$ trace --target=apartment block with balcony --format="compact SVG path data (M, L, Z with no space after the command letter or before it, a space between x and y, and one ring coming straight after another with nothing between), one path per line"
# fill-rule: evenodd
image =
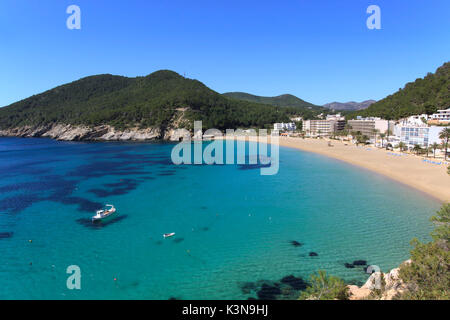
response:
M274 130L283 131L292 131L296 130L296 126L295 123L274 123Z
M325 120L308 120L304 121L303 126L303 131L305 131L308 136L316 137L321 136L330 136L339 131L344 130L346 121L343 119L329 119Z
M349 120L348 123L351 127L351 131L358 132L369 137L371 139L375 139L375 129L380 133L385 133L389 129L391 129L389 121L379 118L362 118L360 117L355 120Z
M438 112L430 116L428 122L430 124L450 124L450 108L446 108L448 109L438 110Z
M440 132L445 128L440 126L434 126L406 124L400 123L395 126L394 132L399 141L403 142L408 148L412 148L416 145L426 148L434 143L440 144L443 141L439 138Z

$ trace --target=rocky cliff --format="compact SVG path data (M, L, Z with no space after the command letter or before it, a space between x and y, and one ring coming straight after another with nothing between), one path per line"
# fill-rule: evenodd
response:
M379 299L377 300L391 300L395 298L406 290L406 287L402 280L400 279L399 274L400 267L393 269L387 273L378 272L372 273L369 278L363 286L359 287L355 285L348 285L350 295L349 299L352 300ZM403 264L411 263L411 260L406 260Z
M163 132L160 128L133 128L122 130L118 130L111 126L107 125L93 126L95 127L69 125L63 124L54 124L47 126L27 126L3 130L0 130L0 136L9 137L46 137L59 140L68 141L143 141L161 139L173 141L177 141L184 136L174 129L169 129Z

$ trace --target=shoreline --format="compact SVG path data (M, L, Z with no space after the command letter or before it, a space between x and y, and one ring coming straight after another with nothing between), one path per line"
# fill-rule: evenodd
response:
M438 165L422 162L423 157L407 154L400 156L391 155L400 153L393 151L388 151L369 146L356 147L350 143L347 145L338 140L332 140L303 138L279 137L279 146L291 148L303 151L316 153L360 167L382 175L410 187L420 191L442 203L450 202L450 176L447 172L447 165ZM236 139L243 139L251 141L256 141L254 137L236 137ZM328 141L331 141L332 147L328 147ZM215 139L227 139L227 137L217 138Z
M357 147L349 142L347 146L342 142L337 140L283 137L279 137L279 145L285 147L318 154L348 163L373 172L380 174L397 182L420 191L442 203L450 202L450 176L447 172L447 165L437 165L423 162L424 157L420 157L409 154L404 154L401 156L394 156L389 154L399 154L399 152L385 150L370 146ZM174 143L175 141L154 138L146 140L83 140L83 142L170 142ZM257 137L249 136L233 136L233 140L238 140L257 141ZM54 137L47 135L42 136L33 136L36 138L48 138L55 139ZM0 135L0 137L7 138L25 138L18 136L4 136ZM218 137L217 135L216 140L223 140L230 138L226 136ZM329 140L334 147L328 146ZM78 142L81 140L71 140ZM432 160L434 158L426 158Z

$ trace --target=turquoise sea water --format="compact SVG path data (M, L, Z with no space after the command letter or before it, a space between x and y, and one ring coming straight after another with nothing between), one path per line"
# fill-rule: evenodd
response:
M73 143L39 139L0 138L0 299L238 299L257 298L262 286L275 288L276 298L296 297L295 285L287 286L279 280L289 275L306 280L312 272L321 268L350 282L357 283L368 279L362 267L346 268L344 264L363 259L385 271L395 267L409 256L409 242L414 236L425 240L432 227L428 219L439 207L439 203L412 189L370 172L327 157L280 147L280 169L277 175L261 176L258 166L218 165L173 165L169 157L173 144L143 143ZM93 225L90 220L96 209L107 203L113 203L118 210L117 216L104 223ZM66 267L77 264L81 269L81 290L68 290L66 286ZM162 233L177 232L175 237L163 239ZM292 240L303 244L294 246ZM281 285L283 294L276 290Z

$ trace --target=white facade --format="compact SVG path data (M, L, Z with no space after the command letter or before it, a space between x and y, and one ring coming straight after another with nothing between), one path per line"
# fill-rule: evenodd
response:
M373 121L373 129L375 129L379 130L380 133L384 133L388 130L389 126L389 121L387 120L382 119L378 117L368 117L364 118L360 116L357 116L356 120L358 121L362 121L361 124L363 123L372 124ZM355 120L353 120L354 124L356 124Z
M296 130L296 126L295 123L275 123L274 126L274 130L282 131L284 130L288 131L292 131Z
M378 129L380 133L385 133L388 129L389 128L389 124L388 120L378 119L380 120L375 120L375 128L377 131Z
M343 116L339 113L338 114L332 115L327 115L326 120L345 120L345 117Z
M401 119L398 121L403 125L422 126L426 126L426 122L429 118L429 116L425 114L421 114L423 115L414 115L407 118Z
M303 126L302 130L309 136L329 136L339 131L344 129L345 125L345 120L307 120L303 122Z
M415 145L419 145L422 147L427 147L429 144L429 128L425 126L410 126L412 125L407 126L399 125L396 134L399 138L401 142L402 142L410 148L414 147Z
M386 120L379 118L371 117L367 118L357 117L357 120L349 120L348 123L351 128L351 131L358 132L369 137L370 141L375 142L376 136L375 129L380 133L385 134L387 130L393 127L389 128L390 122Z
M410 148L414 147L414 145L419 145L424 148L436 143L440 144L443 141L439 138L440 132L446 127L438 126L429 126L423 125L417 126L409 124L406 125L402 124L397 124L395 127L394 133L399 140L404 143Z
M437 143L439 144L443 142L439 137L440 133L445 129L445 127L439 126L430 126L429 135L429 144Z
M432 121L436 121L442 123L450 123L450 108L446 109L440 110L438 110L438 112L430 116L430 120Z

